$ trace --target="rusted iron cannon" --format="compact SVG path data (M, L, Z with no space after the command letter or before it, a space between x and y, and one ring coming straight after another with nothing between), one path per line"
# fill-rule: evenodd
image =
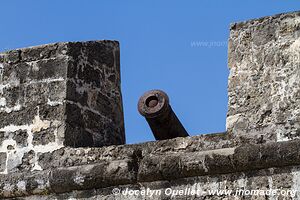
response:
M160 90L152 90L145 93L139 100L138 105L138 109L141 115L144 116L150 127L153 133L156 140L172 139L172 138L189 136L189 135L173 111L169 103L169 99L166 93Z

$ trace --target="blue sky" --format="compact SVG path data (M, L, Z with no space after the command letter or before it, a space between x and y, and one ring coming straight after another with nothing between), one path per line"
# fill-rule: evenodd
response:
M300 2L296 0L263 0L229 0L225 1L219 0L193 0L187 1L167 0L163 1L155 0L143 1L91 0L87 1L71 0L26 1L8 0L1 2L0 13L1 24L0 51L4 51L17 48L56 42L63 41L80 41L89 40L112 39L120 41L121 47L121 62L122 86L127 143L135 143L154 140L151 132L147 124L137 111L137 101L144 92L151 89L162 89L168 93L173 108L188 132L192 135L225 131L225 123L227 108L227 79L228 75L227 58L227 42L230 23L285 12L300 10ZM192 46L197 43L202 46Z

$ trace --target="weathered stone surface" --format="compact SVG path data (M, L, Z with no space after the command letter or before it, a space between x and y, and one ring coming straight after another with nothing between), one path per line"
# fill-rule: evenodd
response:
M134 161L130 160L117 160L109 162L104 162L96 164L83 166L77 166L66 168L59 168L55 169L51 172L51 176L49 177L49 181L51 189L57 193L69 192L71 188L71 190L84 190L89 189L98 188L99 186L104 187L115 185L122 185L132 183L136 181L136 172L135 165Z
M23 157L22 158L22 162L16 167L20 170L23 171L25 171L23 170L28 171L32 170L32 169L35 165L34 166L35 158L34 160L35 156L35 152L33 150L29 150L31 151L24 153Z
M0 137L1 137L0 141L0 145L4 148L6 147L2 144L5 140L14 140L16 144L14 145L13 149L15 149L15 147L19 147L20 148L28 146L28 135L27 131L21 130L15 130L17 131L9 132L0 132ZM8 147L9 145L5 146Z
M49 128L51 129L41 130L41 131L36 133L33 135L33 139L32 144L35 145L46 145L52 142L55 142L55 133L54 135L55 129L53 128Z
M120 86L119 51L117 42L102 41L97 43L93 42L85 43L70 43L70 51L72 55L70 62L70 67L68 72L67 93L66 99L67 99L66 109L72 113L67 117L66 139L65 143L70 146L99 146L117 144L123 144L125 140L122 101ZM110 79L113 75L116 79ZM82 141L77 139L83 137ZM82 114L78 115L79 111Z
M120 87L119 44L115 41L93 41L89 42L81 42L59 43L21 49L11 51L0 54L0 152L11 151L7 154L8 161L6 173L28 170L40 170L37 155L41 153L51 152L64 146L81 147L85 146L95 147L120 144L125 143L122 101ZM28 161L28 155L32 155L30 161Z
M39 162L42 169L48 169L54 167L68 166L81 165L98 162L116 160L129 159L138 160L144 157L151 156L158 156L165 154L181 154L212 150L215 149L228 148L232 148L237 145L236 141L232 140L228 140L228 135L225 133L219 133L221 134L202 135L190 137L181 138L177 138L170 140L157 141L131 145L122 145L97 148L64 148L51 152L43 153L38 156Z
M227 130L235 135L242 135L245 137L258 139L262 136L256 134L263 131L265 134L262 139L266 141L278 141L287 140L299 137L300 129L300 125L299 121L300 117L300 83L299 79L300 71L300 56L299 52L300 42L300 15L298 11L293 13L283 14L232 24L230 32L229 47L229 54L228 63L230 71L228 87L228 94L229 100L228 104L227 125Z
M0 172L4 172L6 168L6 160L7 156L5 152L0 152Z
M21 147L25 147L28 146L28 133L27 131L19 130L13 133L9 133L9 136L12 136L12 139L16 141L17 146Z
M6 175L0 175L0 192L0 197L7 197L24 196L34 194L57 193L66 193L78 190L84 190L104 188L113 186L117 187L141 185L151 187L157 183L166 181L169 183L168 187L178 186L179 188L183 188L190 183L194 184L193 179L198 179L199 183L204 185L200 189L207 189L209 183L204 180L215 180L229 181L227 188L231 188L230 181L235 181L241 174L245 180L243 190L246 186L250 189L262 189L269 186L265 181L272 181L272 187L278 189L287 188L300 189L298 182L300 171L298 167L300 163L300 140L277 142L271 142L263 144L242 145L238 147L186 153L165 152L156 155L152 154L144 156L142 152L135 151L122 154L123 159L115 158L104 158L110 155L103 155L103 157L93 161L84 160L84 157L93 156L96 149L76 149L77 161L70 166L67 162L61 162L60 166L50 167L40 172L29 172L17 173ZM32 154L26 154L25 162L32 162ZM56 157L64 156L64 148L57 151ZM18 194L18 186L21 181L24 186L23 191ZM10 188L5 187L5 183L10 183ZM158 189L165 188L161 184ZM288 184L280 181L289 181ZM189 180L192 182L186 182L182 180ZM268 177L272 175L272 180ZM257 181L251 183L247 181ZM104 149L109 147L97 148ZM42 176L43 181L40 180Z
M8 112L5 111L1 113L0 130L1 131L10 131L15 129L10 129L10 125L12 127L17 126L15 127L20 127L23 125L31 124L37 114L38 109L37 108L37 107L27 107L21 110L17 110L13 112L12 110L8 108Z
M52 195L48 196L33 196L29 199L49 199L53 198L70 199L72 198L77 199L83 198L90 199L102 199L106 200L111 199L123 199L127 200L138 199L154 200L173 199L191 200L196 199L212 199L216 200L227 199L234 199L238 200L247 199L260 199L264 200L271 199L298 199L300 194L298 191L285 195L280 194L281 191L291 191L298 190L299 188L297 180L299 177L299 167L287 167L281 169L273 168L256 171L251 171L243 173L235 173L213 176L194 177L174 180L172 181L161 181L135 184L110 187L94 190L82 191L78 191L70 193ZM279 194L274 196L260 195L234 195L237 190L252 190L259 189L264 190L279 189ZM232 195L210 195L209 192L213 192L218 190L225 191L226 189L232 191ZM146 192L147 188L153 191L152 195L141 195L142 191ZM112 191L117 187L124 194L112 194ZM139 191L133 196L125 193L129 190ZM191 191L198 191L200 194L192 194ZM187 192L180 195L179 191Z

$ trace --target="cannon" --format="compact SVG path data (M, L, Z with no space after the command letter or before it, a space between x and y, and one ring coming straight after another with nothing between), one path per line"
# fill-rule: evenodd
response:
M185 137L189 135L181 123L172 109L169 103L169 98L166 93L160 90L151 90L147 92L142 96L141 96L138 102L138 110L141 115L144 116L149 125L156 140L161 140L170 139L178 137Z

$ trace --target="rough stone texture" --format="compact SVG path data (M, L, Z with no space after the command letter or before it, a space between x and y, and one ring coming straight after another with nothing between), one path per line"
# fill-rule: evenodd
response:
M6 167L6 155L7 157L6 153L2 152L0 152L0 172L1 172L5 171Z
M267 190L274 189L279 189L279 191L299 190L300 166L293 166L295 167L272 168L255 171L241 172L228 174L207 176L199 176L168 181L160 181L110 187L98 189L74 191L72 192L61 194L39 195L34 195L29 197L17 198L20 199L32 200L73 199L86 199L121 200L133 200L137 199L150 200L166 200L170 199L191 200L197 199L202 200L206 199L213 200L243 200L247 199L256 200L269 200L276 199L280 200L299 199L300 195L299 191L293 194L287 195L283 195L279 194L274 196L257 195L259 196L242 195L209 195L207 191L226 190L232 190L233 194L239 189L262 189ZM138 194L133 196L121 194L117 195L112 194L113 188L118 188L125 193L126 189L140 191L145 190L148 188L154 191L160 191L161 194L155 193L151 196ZM176 192L178 190L183 190L187 187L191 191L199 191L199 195L194 195L187 192L186 195L180 195L175 193L173 196L165 193L168 192L169 188Z
M11 51L0 54L0 154L6 153L7 162L4 166L2 162L0 173L6 173L30 170L41 170L37 155L46 152L51 152L64 146L81 147L97 147L116 144L124 144L125 142L122 101L120 86L119 44L115 41L94 41L90 42L81 42L59 43L21 49Z
M65 167L72 166L81 165L106 161L129 159L140 159L149 156L158 156L166 154L181 154L214 150L214 149L231 148L236 147L238 143L233 140L228 140L226 132L220 134L202 135L190 137L178 138L167 140L143 143L140 144L111 146L107 147L99 148L62 148L52 152L40 153L38 156L38 161L42 169L47 169L65 166Z
M270 141L282 141L300 137L300 34L300 12L283 14L237 23L231 25L229 44L229 56L228 63L230 70L228 89L229 103L228 101L227 130L234 135L255 138L262 137L256 133L264 132L263 140Z
M138 146L132 146L135 150L127 146L119 146L118 148L123 150L125 154L107 155L102 155L105 157L94 160L87 160L83 158L96 154L96 150L109 153L113 147L107 147L91 149L81 148L77 150L77 158L81 160L70 166L64 162L60 162L60 164L53 167L50 166L42 171L15 173L7 175L0 175L0 197L11 197L49 194L54 193L58 194L67 193L74 191L73 195L79 193L80 190L104 189L108 187L125 187L127 184L129 188L141 186L152 188L156 185L156 188L161 189L169 187L175 187L183 189L187 186L192 186L196 179L204 191L211 187L210 182L215 182L215 189L221 186L216 182L221 182L223 187L227 186L227 189L238 189L231 186L230 180L238 184L242 182L244 185L242 189L266 189L271 187L281 189L279 186L289 189L299 190L300 167L291 167L300 165L300 140L292 140L294 141L276 142L271 142L263 144L251 144L230 148L226 148L204 151L183 152L182 150L153 152L148 155L138 151ZM30 162L31 157L29 152L27 156L26 162ZM65 151L74 151L65 147ZM243 177L243 182L239 180L241 176ZM154 142L152 148L156 148ZM169 148L173 148L170 142ZM56 152L62 152L62 148ZM113 154L118 152L111 151ZM163 198L163 195L157 198Z

